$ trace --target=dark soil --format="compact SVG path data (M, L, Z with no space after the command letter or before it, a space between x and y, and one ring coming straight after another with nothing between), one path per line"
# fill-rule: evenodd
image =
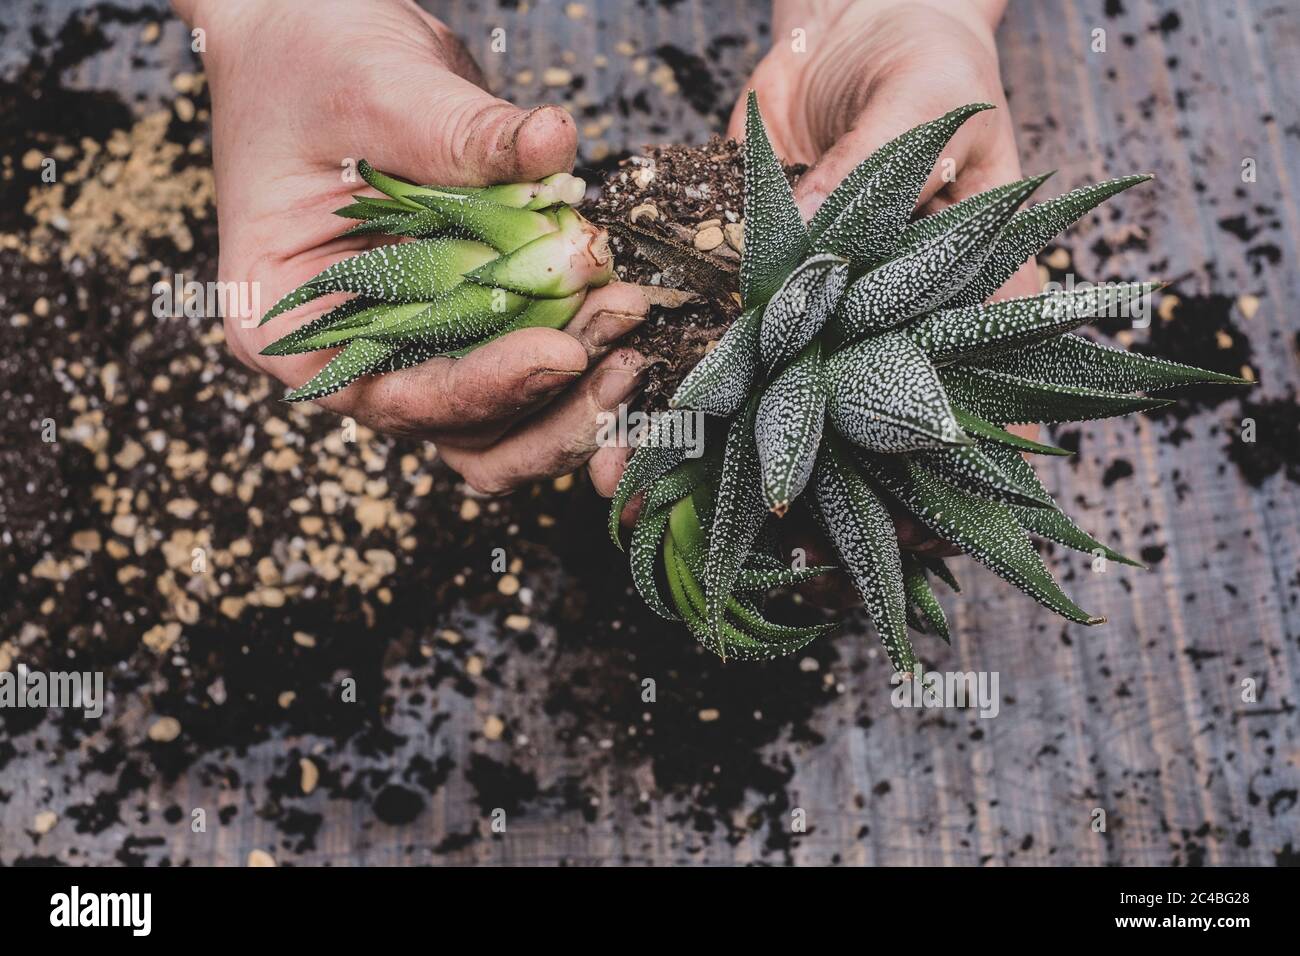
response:
M715 220L724 226L743 222L743 157L737 142L714 137L701 146L668 145L623 160L605 179L599 198L583 210L586 216L610 227L619 277L625 281L697 292L700 300L675 308L654 305L647 321L623 340L652 361L641 403L651 410L662 408L684 376L729 327L739 313L738 282L739 253L726 242L705 253L692 244L699 224ZM653 252L633 237L634 229L675 248L666 254L657 245ZM715 271L725 278L715 283L701 282L692 266ZM792 182L802 171L801 166L788 169Z

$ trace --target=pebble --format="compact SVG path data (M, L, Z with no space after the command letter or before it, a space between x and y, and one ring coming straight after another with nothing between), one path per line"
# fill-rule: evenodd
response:
M628 214L629 221L635 224L642 220L656 221L660 218L657 208L651 203L643 203L634 207Z
M1237 298L1238 309L1246 320L1252 319L1258 311L1260 301L1258 297L1248 294L1243 294Z
M707 708L699 710L698 717L701 722L713 722L719 719L720 715L720 711L715 708Z
M513 574L507 573L500 578L498 582L497 589L500 593L506 596L512 596L518 593L520 589L520 583L518 578Z
M517 631L526 631L532 624L530 616L519 614L512 614L507 616L504 623L507 628Z
M317 642L315 636L302 631L295 631L292 636L293 642L299 646L307 648L314 648Z
M544 69L542 76L543 84L548 87L561 87L569 85L572 80L572 74L569 70L555 67Z
M250 867L268 867L273 868L277 866L275 859L266 851L259 849L255 849L249 852L246 864Z
M149 728L147 733L150 740L161 743L171 742L179 736L182 728L180 723L175 717L160 717Z
M299 760L301 778L300 783L301 789L304 794L309 794L313 792L319 781L319 770L315 762L308 758L304 757Z
M702 229L694 235L694 247L701 251L711 251L721 245L724 240L724 233L720 226L714 225Z
M100 551L102 543L100 533L93 529L77 531L72 535L71 542L73 548L78 551L89 552Z
M744 249L744 226L740 223L729 223L723 227L725 239L728 245L738 253L743 253Z
M111 522L111 527L114 533L123 537L129 537L133 536L138 526L138 520L136 516L131 514L121 514L115 516Z
M1071 257L1069 250L1059 246L1043 258L1043 262L1051 268L1058 270L1064 270L1070 265Z
M175 645L181 634L181 625L176 622L169 622L165 624L158 624L146 631L142 636L142 641L146 646L159 655L167 653Z
M465 521L471 521L477 518L481 512L481 508L477 501L471 498L467 498L463 500L460 509L460 518Z
M58 815L52 811L46 810L37 813L33 820L33 830L39 835L43 835L49 832L58 822Z
M491 715L487 719L484 724L483 732L485 737L490 740L500 740L504 732L505 725L501 718L495 715Z

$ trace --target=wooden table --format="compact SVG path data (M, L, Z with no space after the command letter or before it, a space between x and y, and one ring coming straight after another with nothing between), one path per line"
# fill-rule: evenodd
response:
M71 772L76 750L40 731L14 736L15 753L0 762L0 862L47 857L71 863L133 859L242 864L258 849L282 863L678 863L1161 865L1296 863L1300 856L1300 736L1295 709L1300 679L1300 499L1284 473L1251 485L1226 452L1241 436L1245 414L1235 398L1176 421L1135 418L1077 428L1077 461L1051 460L1040 473L1085 526L1150 559L1150 572L1115 567L1093 574L1087 558L1056 552L1051 562L1082 606L1104 610L1110 624L1090 630L1066 626L983 570L965 567L951 651L926 644L927 659L941 669L997 672L1002 699L999 716L892 708L884 661L860 625L805 660L751 671L684 654L660 659L612 636L608 653L576 624L541 624L533 651L522 654L491 621L446 608L493 673L418 696L429 670L395 665L384 727L401 737L389 748L278 733L249 747L217 747L171 780L161 772L106 826L77 829L67 812L112 784L112 778ZM1177 292L1189 303L1222 294L1219 312L1187 309L1176 322L1219 321L1248 341L1259 399L1283 399L1300 384L1297 340L1300 144L1300 7L1275 1L1013 0L998 41L1026 170L1060 169L1049 191L1136 170L1154 170L1158 182L1073 231L1055 262L1081 276L1184 277ZM427 4L465 35L500 92L529 104L562 93L594 132L588 154L711 133L767 40L764 3L588 3L579 17L559 2ZM181 25L170 21L150 62L132 69L122 42L78 68L72 83L166 97L170 74L190 64ZM615 579L569 574L562 555L540 550L529 561L536 619L545 623L565 596ZM301 757L319 753L328 778L310 797L298 790ZM43 14L20 13L9 35L25 37L28 15L56 27L81 3L63 0ZM149 701L116 701L122 726L138 728ZM573 518L594 543L600 531L597 509L582 505ZM581 88L544 86L552 66L583 77ZM193 807L208 809L209 833L192 835L187 824ZM37 841L34 815L52 808L60 823ZM644 676L657 678L659 703L636 703ZM664 64L676 68L680 94L660 96ZM508 54L487 52L495 26L506 28ZM408 823L401 800L411 789L422 795ZM1107 53L1091 52L1094 28L1106 31ZM491 833L492 810L505 810L506 833ZM628 694L633 703L592 703L604 694ZM1254 160L1256 181L1242 182L1243 159ZM240 810L227 825L214 822L218 808ZM655 641L687 640L666 630Z

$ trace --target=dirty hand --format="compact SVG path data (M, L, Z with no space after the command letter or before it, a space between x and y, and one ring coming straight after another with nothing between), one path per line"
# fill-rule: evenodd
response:
M322 269L366 246L366 239L335 240L341 221L329 214L365 186L347 173L362 156L379 168L421 183L476 185L536 179L571 168L577 148L573 118L557 106L524 111L483 91L481 74L467 51L444 25L407 0L373 0L361 10L349 0L172 0L190 27L203 29L205 70L213 93L213 144L220 236L220 279L255 284L263 308ZM538 328L516 331L458 360L440 359L385 376L361 380L320 403L376 430L434 440L446 462L480 492L503 493L530 481L579 468L596 449L597 415L628 399L640 385L641 359L629 350L610 350L618 337L643 319L649 307L640 291L616 282L591 293L566 331ZM257 315L226 318L228 344L239 360L294 387L305 382L333 356L331 350L278 359L258 355L265 345L338 303L334 296L256 328ZM611 486L616 476L597 474L597 487Z
M942 154L953 174L945 178L943 161L931 175L920 196L920 211L926 215L981 191L1023 178L1004 94L993 33L1006 0L774 0L772 49L757 66L748 86L756 91L775 152L787 162L809 164L794 191L804 218L810 218L824 199L856 165L896 135L973 101L992 103L997 109L974 116L960 128ZM957 553L906 517L896 518L901 545L935 554ZM1039 292L1035 265L1029 261L994 298L1030 295ZM745 98L742 94L732 115L728 135L744 138Z

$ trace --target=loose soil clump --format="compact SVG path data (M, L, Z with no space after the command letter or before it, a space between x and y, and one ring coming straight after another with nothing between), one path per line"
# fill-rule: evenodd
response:
M625 159L606 178L597 200L583 208L585 216L609 228L619 279L666 291L653 299L649 318L622 341L651 360L641 406L651 411L664 408L680 381L717 341L739 314L738 273L743 241L744 167L740 144L714 136L702 146L667 145ZM793 183L804 167L789 167L787 171ZM673 290L695 294L683 303Z

